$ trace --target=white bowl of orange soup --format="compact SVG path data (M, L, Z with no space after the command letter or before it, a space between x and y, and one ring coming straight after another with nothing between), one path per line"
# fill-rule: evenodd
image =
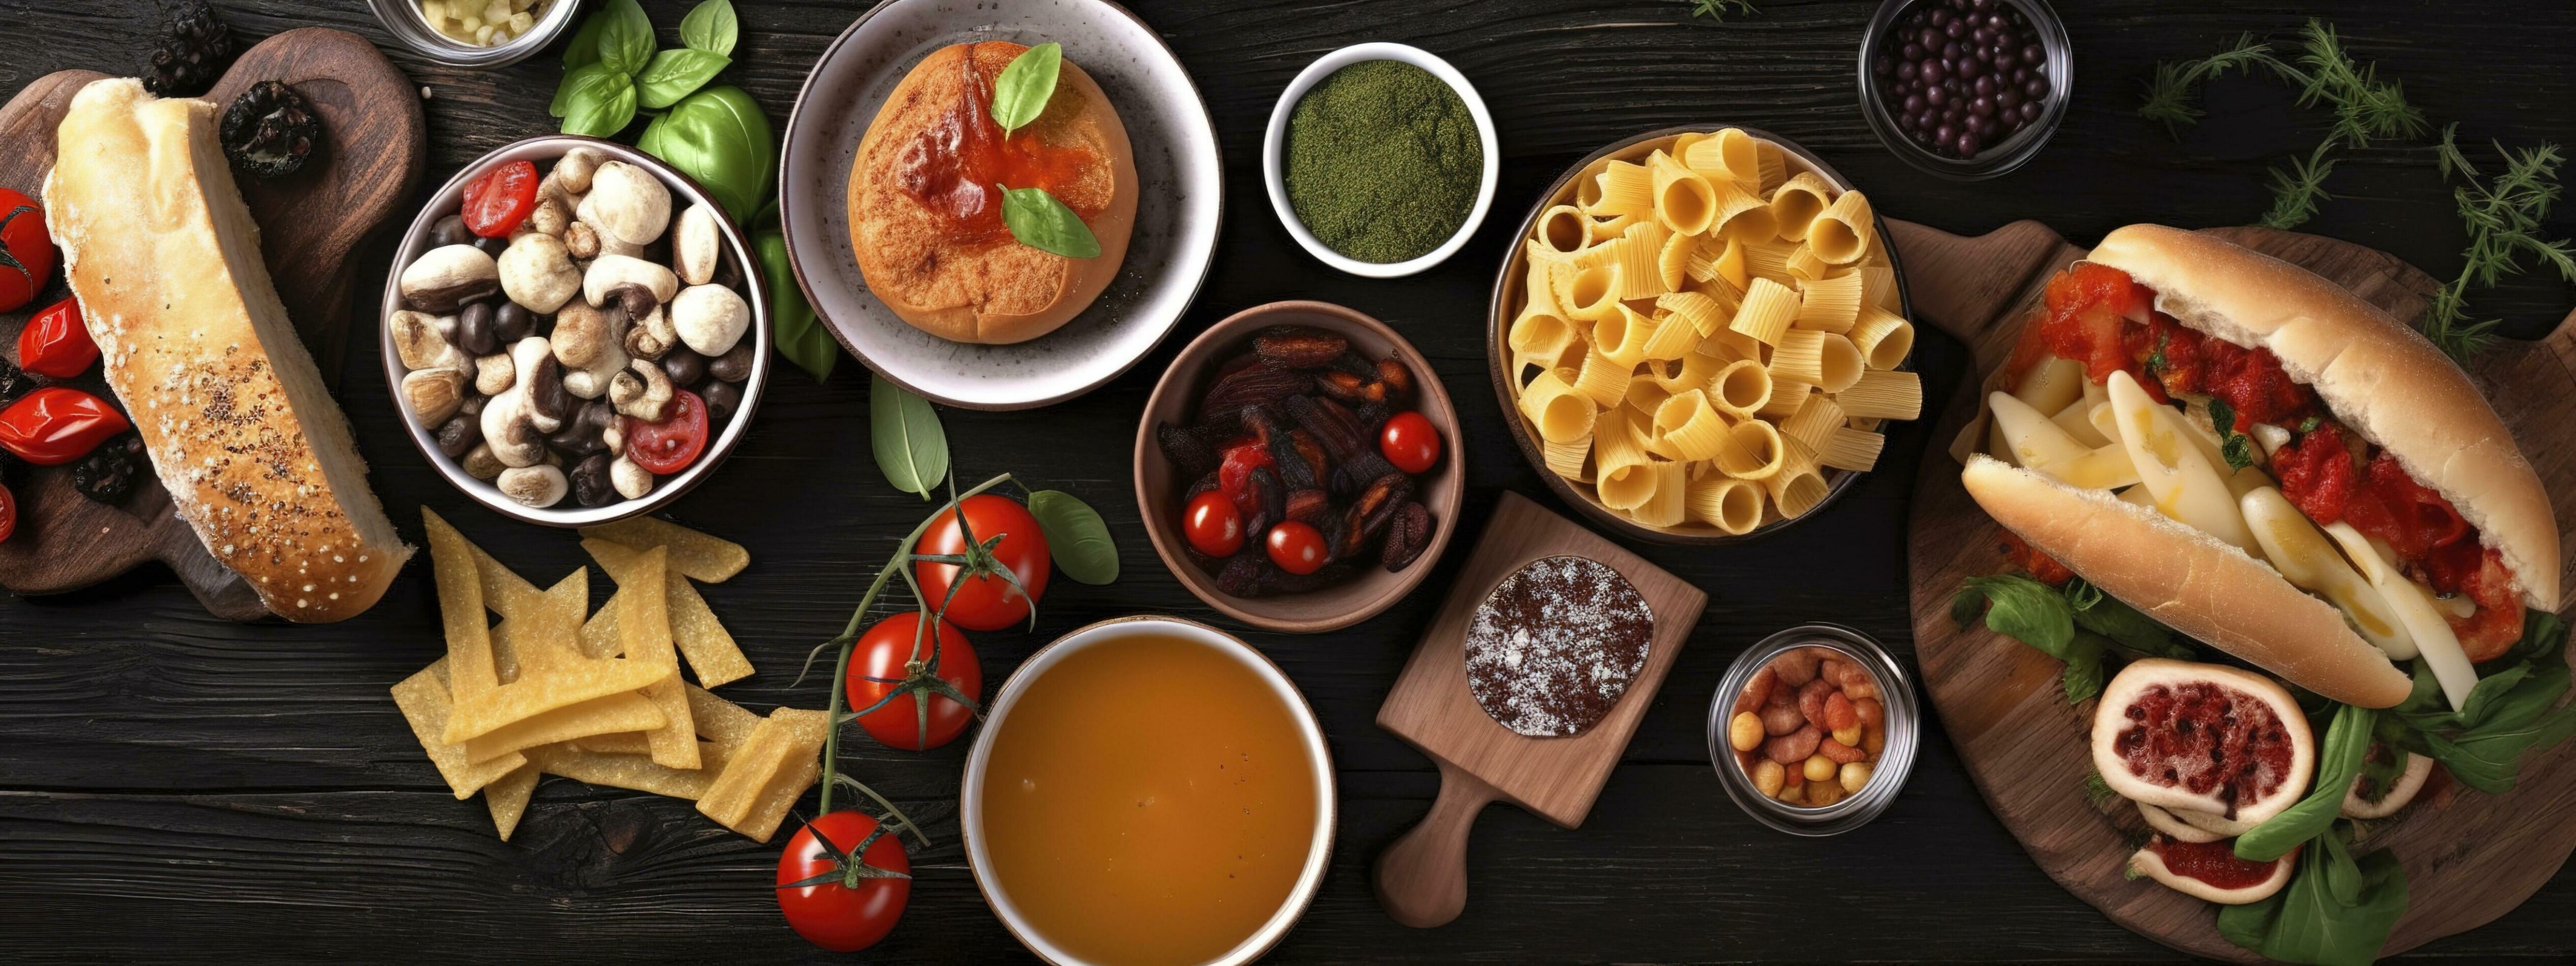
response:
M1068 633L1027 659L992 699L965 768L960 818L967 855L984 896L1008 929L1039 957L1059 965L1174 966L1251 963L1277 944L1303 912L1323 880L1335 826L1335 786L1329 751L1310 707L1278 667L1249 645L1212 627L1176 618L1149 616L1109 620Z

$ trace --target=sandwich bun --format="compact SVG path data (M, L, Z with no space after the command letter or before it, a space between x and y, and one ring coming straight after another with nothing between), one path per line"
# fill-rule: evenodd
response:
M2376 708L2397 705L2411 693L2411 678L2352 630L2336 607L2289 584L2273 568L2211 535L2145 507L2120 500L2109 491L2079 489L1977 453L1962 472L1962 484L1981 507L2000 524L2115 597L2184 634L2210 644L2318 694L2353 705Z
M988 126L992 80L1027 48L1012 42L957 44L933 52L902 79L875 116L856 150L847 191L852 250L872 293L904 322L955 343L1009 344L1035 339L1064 325L1094 302L1120 270L1133 228L1139 188L1130 140L1113 105L1096 81L1069 59L1062 62L1056 90L1040 117L1009 135L1009 142L1087 154L1094 162L1056 173L1049 190L1078 212L1097 212L1083 219L1101 247L1098 257L1077 260L1022 244L998 226L998 198L989 199L993 220L977 217L962 237L950 217L936 212L905 185L921 179L923 144L954 136L960 118Z
M2156 293L2155 307L2188 327L2243 347L2270 349L2291 379L2310 387L2341 422L2391 454L2414 479L2448 499L2511 570L2524 603L2552 614L2561 606L2560 536L2548 494L2499 417L2461 368L2414 329L2319 275L2208 235L2159 225L2131 225L2109 233L2086 260L2120 270Z

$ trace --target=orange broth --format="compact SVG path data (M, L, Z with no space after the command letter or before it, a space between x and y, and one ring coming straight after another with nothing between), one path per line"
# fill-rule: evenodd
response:
M1318 791L1296 716L1259 673L1234 657L1191 639L1149 632L1091 645L1064 658L1031 683L993 736L981 812L991 880L1036 931L1074 957L1108 964L1191 964L1220 957L1258 930L1287 900L1303 870L1316 832Z

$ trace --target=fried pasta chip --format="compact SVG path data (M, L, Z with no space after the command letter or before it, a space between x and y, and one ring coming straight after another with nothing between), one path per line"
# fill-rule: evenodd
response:
M532 599L509 594L493 602L516 609L501 612L505 623L516 622L511 635L521 668L517 680L504 684L500 679L475 548L433 511L424 509L448 650L451 707L442 737L449 743L463 742L552 710L642 688L670 675L670 670L644 661L580 661L575 643L588 595L586 571L579 571Z
M463 744L446 742L444 736L451 707L444 657L392 687L391 694L433 764L459 801L465 799L527 763L527 758L515 752L479 762L471 761Z
M749 553L741 545L657 518L640 516L624 520L580 528L586 546L593 539L607 541L640 551L659 546L667 549L671 569L691 579L711 583L723 582L746 568L750 561Z
M826 736L828 717L825 713L781 707L759 722L745 743L697 801L699 811L734 830L763 843L768 842L790 807L819 776L819 756Z
M754 670L737 645L675 562L665 572L666 618L673 641L699 679L700 686L714 688L749 676ZM600 539L585 539L582 546L621 587L635 582L626 573L644 553L624 544Z
M539 767L533 762L523 765L484 788L484 796L501 840L507 842L522 817L541 775Z

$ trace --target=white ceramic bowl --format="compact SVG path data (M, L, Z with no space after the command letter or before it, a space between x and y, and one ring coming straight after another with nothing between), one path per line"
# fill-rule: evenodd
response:
M1275 106L1265 133L1262 158L1265 183L1274 212L1292 237L1311 255L1342 272L1370 278L1392 278L1412 275L1436 266L1458 251L1481 225L1491 205L1499 175L1499 143L1491 115L1473 85L1447 61L1413 46L1375 41L1341 48L1311 63L1290 82ZM1286 192L1283 168L1284 143L1291 114L1306 92L1342 67L1369 60L1393 60L1421 67L1451 87L1466 105L1478 128L1483 162L1479 192L1469 215L1452 237L1425 255L1406 261L1387 263L1366 262L1340 254L1314 236L1297 216Z
M1144 615L1102 621L1073 631L1037 651L1016 670L985 706L986 714L967 761L961 785L960 824L968 858L983 896L1009 931L1040 958L1060 966L1090 966L1037 931L985 870L991 865L982 818L982 799L994 736L1006 727L1012 710L1034 680L1068 656L1089 647L1143 633L1172 636L1210 647L1243 663L1264 680L1293 715L1308 755L1318 799L1313 837L1300 876L1279 909L1253 933L1224 954L1208 962L1210 966L1236 966L1258 960L1287 934L1317 894L1328 866L1337 820L1334 768L1320 725L1301 693L1276 665L1252 646L1210 626L1175 617Z
M744 233L698 184L662 161L628 145L575 135L539 135L503 146L470 163L430 195L430 199L402 236L386 280L378 314L380 347L390 394L409 436L426 460L455 487L502 516L542 525L567 528L596 525L646 513L669 505L715 471L747 431L762 395L774 356L767 281ZM715 428L697 460L677 474L657 477L653 491L638 499L623 499L596 507L582 507L568 494L551 507L531 507L502 494L493 483L472 477L438 448L434 427L425 427L411 417L400 387L405 371L385 321L404 305L398 285L402 269L429 249L428 238L437 221L461 210L463 187L505 163L524 160L547 166L576 147L589 147L655 174L673 194L673 216L700 202L714 207L726 254L741 270L744 281L740 293L754 313L746 338L754 347L752 375L742 384L742 400L726 424Z

